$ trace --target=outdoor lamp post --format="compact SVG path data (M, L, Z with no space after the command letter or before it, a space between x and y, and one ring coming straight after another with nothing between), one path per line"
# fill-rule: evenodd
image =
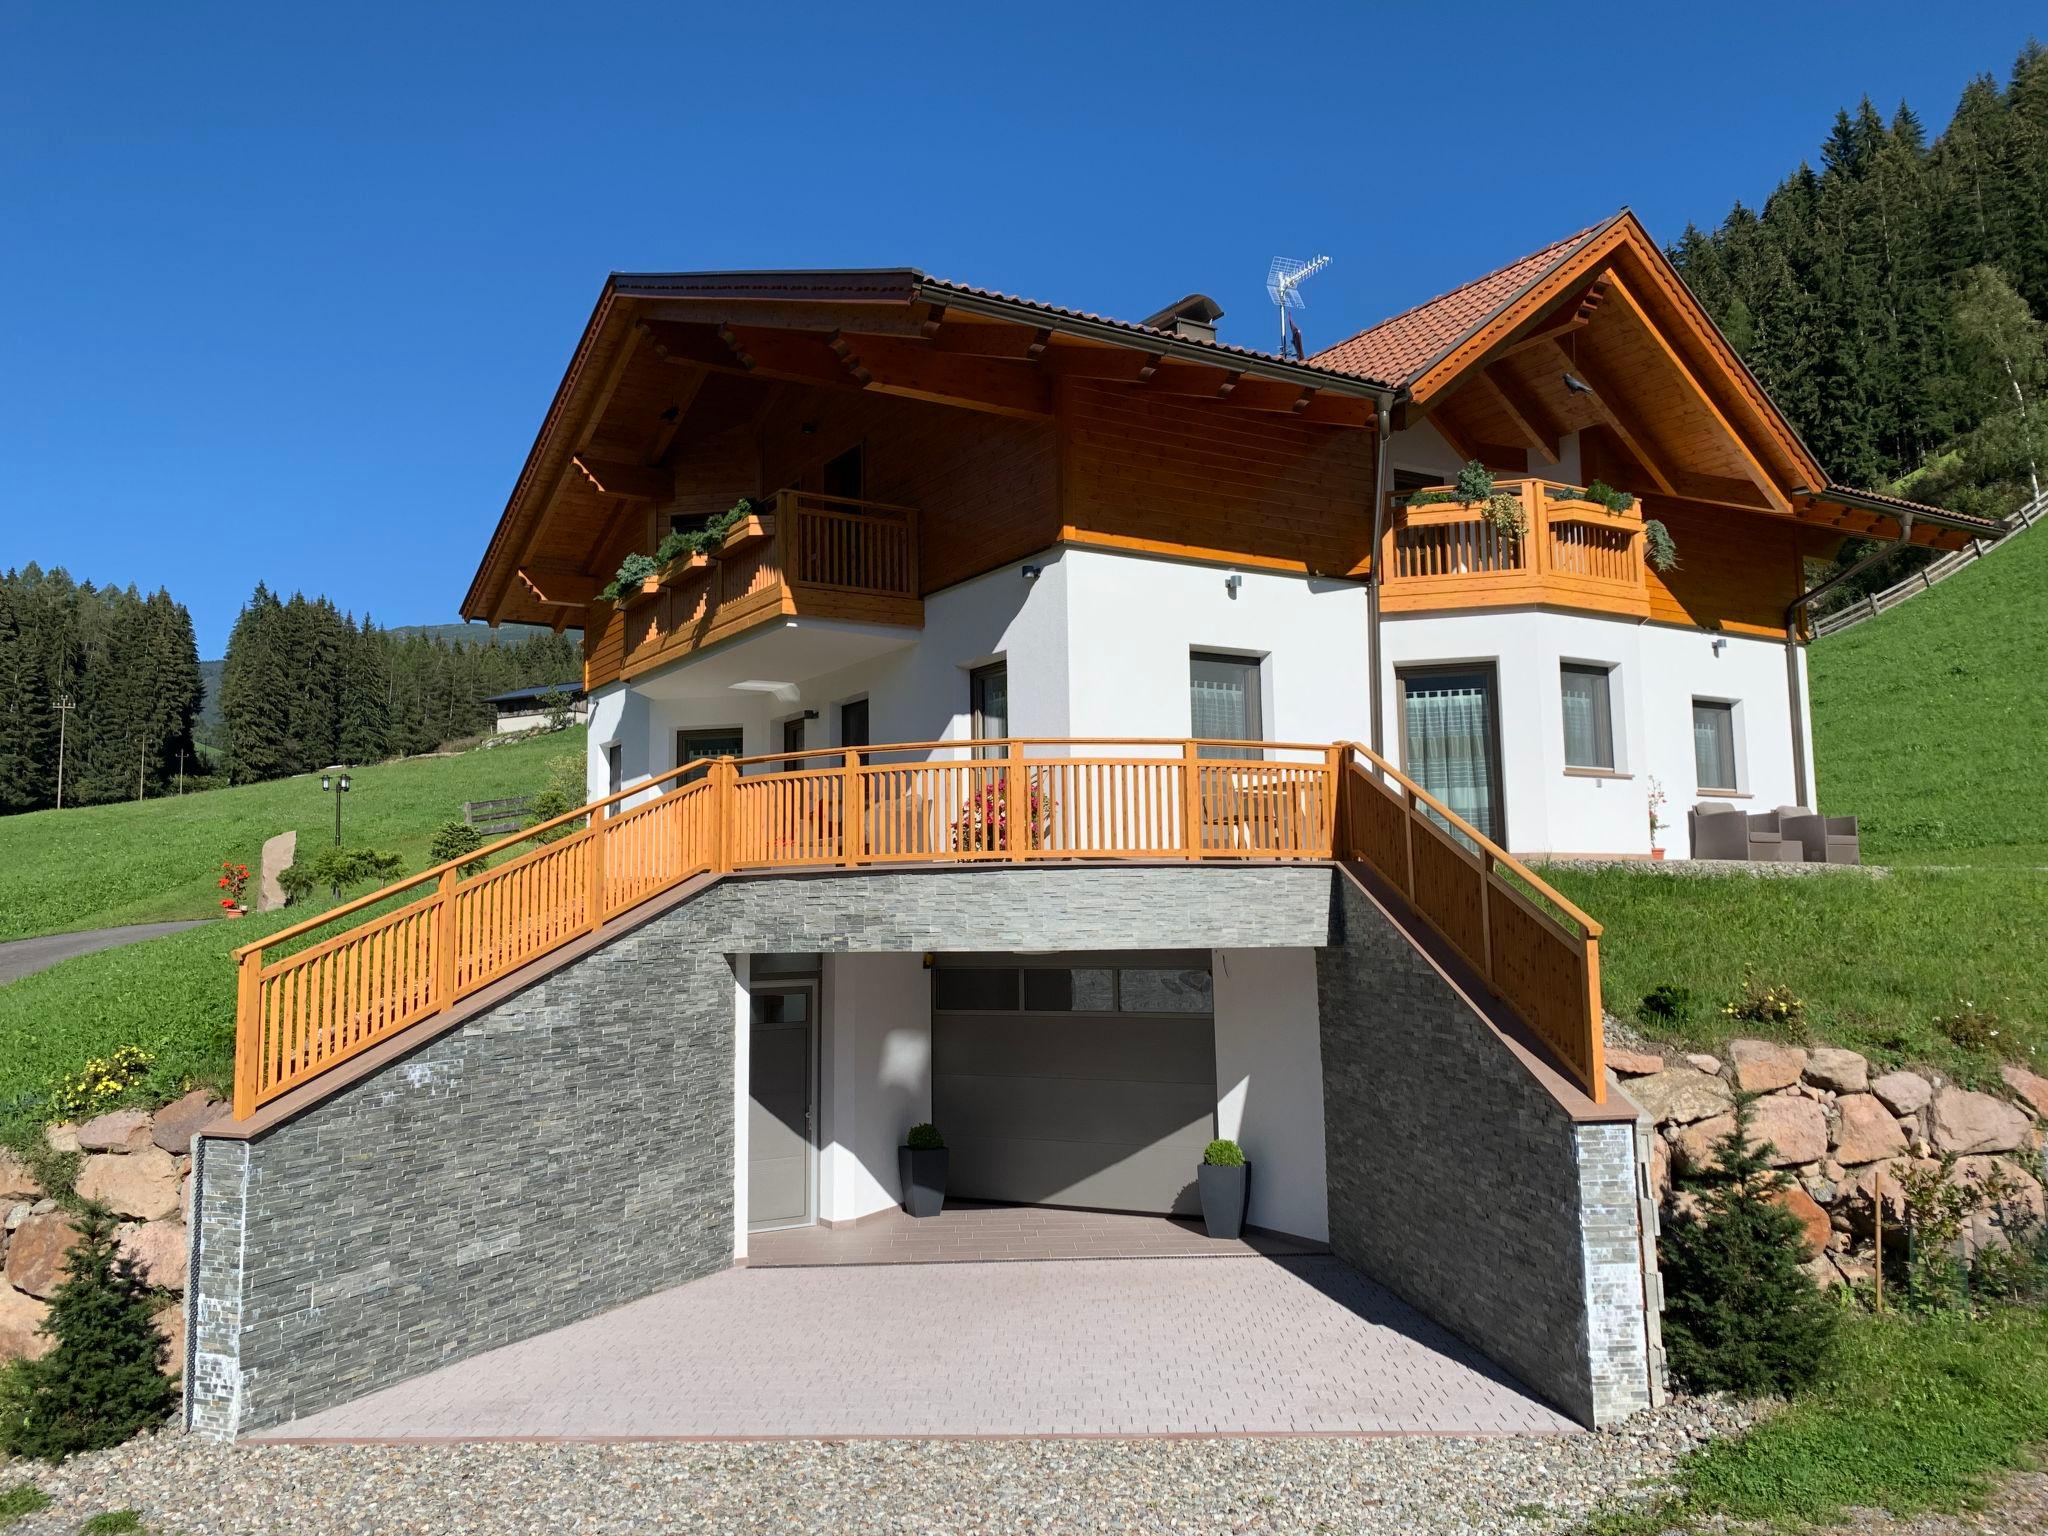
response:
M335 828L334 841L337 849L342 845L342 797L350 788L350 779L346 773L334 774L323 773L321 784L322 792L332 792L335 797ZM331 888L331 896L338 898L341 893L336 885Z

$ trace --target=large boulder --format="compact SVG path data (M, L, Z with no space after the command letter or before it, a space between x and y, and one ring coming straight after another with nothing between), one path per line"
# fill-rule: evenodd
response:
M146 1280L153 1286L181 1292L186 1288L187 1262L189 1247L187 1226L181 1221L154 1220L149 1222L124 1224L116 1230L120 1252L137 1264Z
M1914 1072L1899 1070L1880 1076L1871 1083L1870 1089L1892 1113L1901 1117L1914 1114L1927 1106L1934 1091L1925 1078Z
M0 1366L14 1360L39 1358L55 1346L55 1340L38 1332L48 1310L46 1303L24 1293L0 1284Z
M88 1152L130 1152L151 1145L152 1125L149 1113L138 1109L122 1109L98 1116L79 1125L76 1132L79 1149Z
M1688 1124L1732 1109L1733 1095L1723 1080L1688 1068L1675 1068L1632 1080L1627 1084L1626 1093L1658 1124Z
M1807 1064L1807 1052L1800 1047L1756 1039L1738 1039L1729 1042L1727 1049L1737 1087L1749 1093L1768 1093L1792 1086L1798 1082Z
M1794 1095L1769 1095L1752 1103L1749 1137L1752 1144L1769 1142L1772 1150L1767 1159L1771 1166L1782 1167L1818 1162L1828 1154L1828 1131L1826 1115L1819 1103Z
M2014 1231L2031 1232L2038 1229L2044 1218L2043 1186L2029 1170L2010 1158L1974 1154L1957 1159L1947 1181L1988 1192L1995 1186L2003 1189L1999 1199L1986 1201L1984 1208L1973 1213L1965 1225L1962 1242L1967 1253L1976 1253L1988 1247L2006 1247Z
M12 1152L0 1147L0 1203L24 1199L33 1200L40 1197L42 1192L27 1167Z
M1938 1150L1962 1155L2011 1151L2022 1145L2032 1125L2027 1115L2015 1106L1993 1095L1944 1086L1933 1095L1929 1119L1929 1138Z
M172 1155L152 1145L130 1154L104 1154L88 1157L74 1187L82 1197L103 1203L120 1215L148 1220L177 1213L180 1203L179 1169Z
M1868 1085L1868 1060L1859 1053L1844 1049L1823 1046L1812 1050L1803 1073L1807 1081L1821 1088L1844 1094L1866 1092Z
M154 1118L153 1137L155 1146L174 1155L187 1155L194 1133L220 1115L223 1103L218 1096L206 1089L195 1089L157 1112Z
M1733 1113L1725 1113L1683 1126L1676 1133L1671 1143L1676 1165L1681 1171L1694 1174L1706 1172L1716 1165L1715 1150L1718 1144L1735 1126Z
M8 1245L4 1276L8 1284L35 1297L48 1297L65 1278L65 1260L83 1234L64 1211L52 1211L28 1216L16 1230Z
M1833 1138L1834 1156L1839 1163L1852 1166L1903 1155L1908 1150L1908 1139L1891 1113L1874 1094L1844 1094L1835 1103L1838 1119Z
M1654 1074L1663 1070L1665 1064L1662 1058L1652 1053L1610 1048L1606 1053L1605 1059L1607 1067L1621 1077L1640 1077Z
M2048 1077L2044 1077L2015 1065L2007 1065L2000 1070L2003 1080L2037 1116L2048 1117Z
M1772 1196L1773 1200L1787 1209L1799 1220L1807 1259L1811 1260L1825 1252L1831 1230L1828 1213L1802 1189L1795 1184L1778 1191Z

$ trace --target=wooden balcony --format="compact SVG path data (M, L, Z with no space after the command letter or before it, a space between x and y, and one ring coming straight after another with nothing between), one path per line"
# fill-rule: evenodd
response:
M1641 502L1622 513L1587 498L1583 488L1532 477L1496 481L1496 493L1514 496L1521 506L1524 533L1501 532L1478 505L1447 501L1412 506L1408 495L1390 501L1379 557L1385 576L1381 599L1384 612L1405 612L1540 605L1635 617L1648 617ZM1442 485L1418 494L1452 494L1456 488Z
M916 865L1037 867L1126 862L1362 861L1459 951L1597 1103L1605 1095L1598 958L1599 925L1385 761L1356 744L1132 740L1014 740L907 743L690 763L239 948L234 1112L237 1119L690 881L742 871L816 872Z
M784 490L729 533L717 551L678 558L615 603L593 603L586 635L585 689L640 675L771 621L797 616L921 628L924 613L919 592L917 511L912 508Z

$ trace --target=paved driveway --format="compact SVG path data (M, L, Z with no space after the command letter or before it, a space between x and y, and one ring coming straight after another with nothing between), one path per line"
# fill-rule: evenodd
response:
M5 984L73 957L186 930L204 920L186 920L133 925L42 936L0 943L0 984Z
M1334 1259L1245 1257L971 1263L731 1270L431 1373L252 1439L645 1438L1117 1435L1284 1433L1435 1433L1566 1432L1576 1427L1444 1331Z

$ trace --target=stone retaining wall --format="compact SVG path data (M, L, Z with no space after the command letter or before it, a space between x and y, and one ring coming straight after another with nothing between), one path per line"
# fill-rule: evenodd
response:
M1367 894L1346 878L1338 880L1334 943L1319 956L1331 1240L1336 1253L1466 1339L1581 1421L1604 1426L1650 1404L1653 1389L1633 1123L1576 1123L1500 1038L1480 1022L1442 974L1391 927Z

